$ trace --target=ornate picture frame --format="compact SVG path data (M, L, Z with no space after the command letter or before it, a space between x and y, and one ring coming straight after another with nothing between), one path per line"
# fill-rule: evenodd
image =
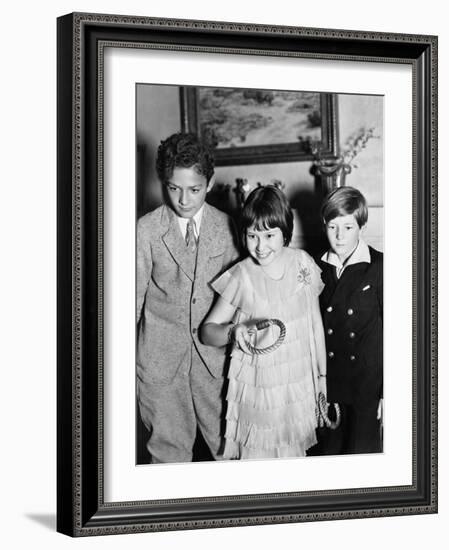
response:
M431 513L437 512L437 157L437 38L433 36L390 34L356 31L287 27L75 13L58 19L58 392L58 483L57 530L71 536L82 536L340 519ZM109 501L105 499L104 460L105 456L104 431L105 362L104 358L105 286L108 276L104 268L105 209L104 152L104 55L107 48L119 48L126 52L153 49L160 51L199 52L279 58L292 57L381 64L396 63L412 69L412 126L413 130L412 190L413 261L411 267L413 324L411 348L412 466L411 484L285 492L260 491L256 493L186 497L178 486L179 498L154 498L150 487L146 500ZM130 357L129 368L134 369L134 360Z

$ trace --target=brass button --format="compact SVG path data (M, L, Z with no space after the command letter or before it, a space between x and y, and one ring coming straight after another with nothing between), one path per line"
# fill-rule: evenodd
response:
M330 335L334 334L333 333L333 329L331 328L330 328L327 330L327 334Z
M331 358L335 357L334 356L334 352L330 351L328 353L328 357Z
M350 332L349 335L349 336L351 339L355 338L355 334L354 332Z
M349 315L353 315L354 311L352 308L350 308L347 310L347 314Z
M351 361L355 361L356 359L357 358L353 355L351 355L350 358Z
M331 306L330 306L327 308L327 312L332 312L333 311L333 307Z

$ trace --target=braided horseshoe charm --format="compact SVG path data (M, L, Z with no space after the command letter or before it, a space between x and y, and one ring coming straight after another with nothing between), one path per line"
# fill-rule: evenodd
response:
M318 399L318 403L319 413L326 427L335 430L340 425L341 419L341 412L340 407L338 403L333 404L335 409L336 417L335 421L331 421L328 416L327 411L327 405L326 400L323 393L319 393Z
M277 325L280 329L280 333L278 339L274 343L269 346L265 348L257 348L249 344L247 346L250 352L255 355L261 355L268 354L276 350L283 342L285 338L286 332L286 328L283 322L277 319L268 319L259 321L255 324L256 330L262 330L267 328L272 325Z

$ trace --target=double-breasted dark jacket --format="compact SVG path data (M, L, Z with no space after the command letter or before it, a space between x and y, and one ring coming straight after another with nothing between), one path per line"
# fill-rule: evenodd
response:
M343 271L340 278L337 278L336 267L321 259L317 262L322 271L321 275L325 286L320 296L320 305L325 333L327 358L327 381L328 401L360 405L382 398L383 378L383 254L368 246L370 254L371 262L361 262L348 265Z

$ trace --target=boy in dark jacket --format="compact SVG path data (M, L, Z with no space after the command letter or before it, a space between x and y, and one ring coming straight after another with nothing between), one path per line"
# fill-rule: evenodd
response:
M321 212L330 248L318 261L325 287L320 296L320 305L326 337L327 367L327 398L329 403L339 403L341 410L341 425L335 431L327 430L320 446L319 454L373 453L382 451L381 428L383 377L383 254L369 246L363 241L362 236L368 217L368 210L365 198L358 190L350 187L341 187L331 192L324 201Z

